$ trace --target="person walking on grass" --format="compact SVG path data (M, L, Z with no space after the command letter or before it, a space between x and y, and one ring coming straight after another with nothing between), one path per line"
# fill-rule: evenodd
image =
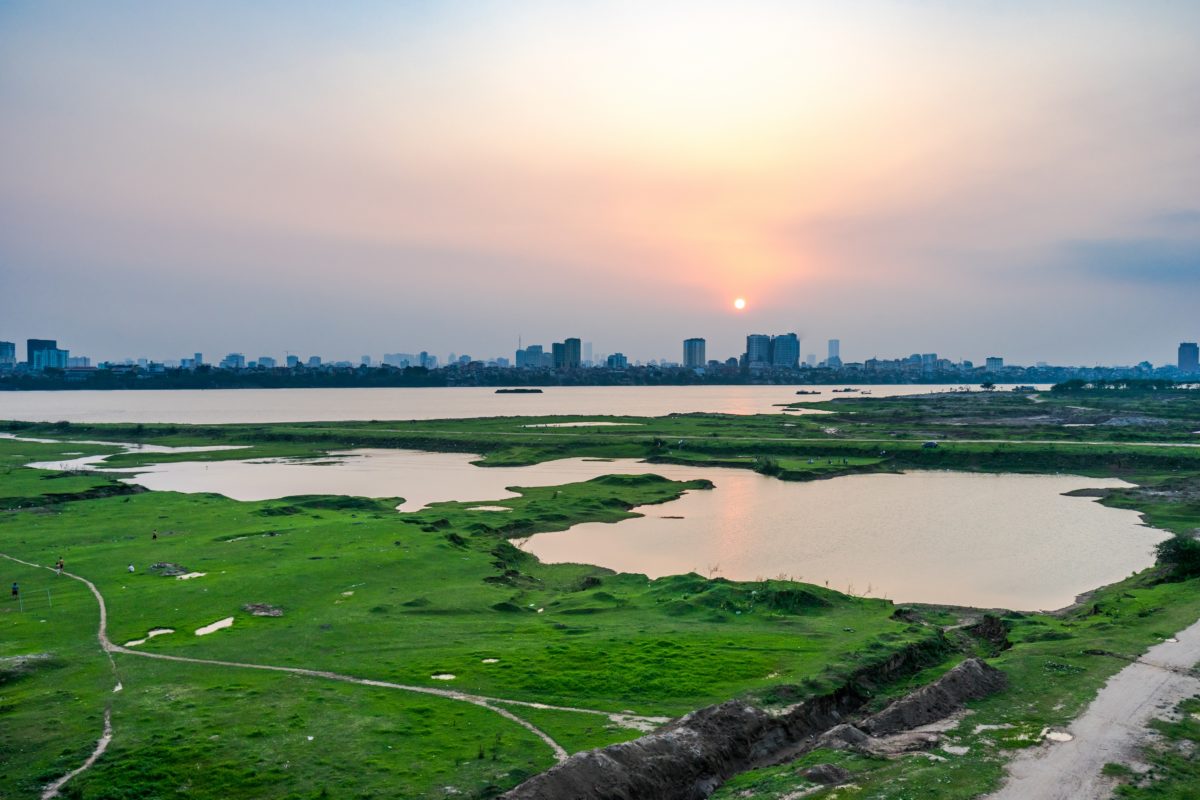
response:
M62 575L65 566L63 558L60 557L56 564L56 574L60 576Z
M19 586L17 582L13 582L11 591L11 595L13 599L18 599L20 593Z

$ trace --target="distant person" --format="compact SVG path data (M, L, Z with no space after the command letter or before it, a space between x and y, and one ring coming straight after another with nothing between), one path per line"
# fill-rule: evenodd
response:
M19 586L17 582L13 582L11 592L11 594L14 599L19 598L20 591Z
M65 566L63 558L60 557L56 564L56 574L60 576L63 572Z
M135 568L134 566L131 562L128 566L127 571L130 573L135 573Z
M152 540L157 540L158 536L157 531L155 529L152 535Z

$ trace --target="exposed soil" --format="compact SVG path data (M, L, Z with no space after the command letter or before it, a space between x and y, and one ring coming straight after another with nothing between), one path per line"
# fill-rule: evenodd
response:
M269 604L261 603L251 603L243 606L242 609L254 616L265 617L282 617L284 612L281 608Z
M864 730L845 724L845 719L867 701L869 684L911 673L931 661L932 653L913 647L877 666L858 673L839 691L803 703L776 715L737 700L701 709L639 739L575 755L503 795L508 800L629 800L652 797L661 800L699 800L712 794L725 780L745 770L792 759L818 745L830 746L830 736L853 748L882 754L887 748L922 749L937 742L939 734L919 732L907 744L891 737L886 745ZM869 730L881 733L896 732L940 719L962 708L963 703L1002 689L1007 683L1002 673L976 659L970 659L951 670L937 681L892 704L861 724Z
M987 800L1092 800L1108 797L1114 788L1114 779L1101 773L1108 762L1127 764L1137 761L1139 747L1151 737L1146 723L1160 710L1172 708L1181 701L1200 692L1200 677L1193 668L1200 660L1200 621L1154 648L1112 677L1084 712L1063 732L1046 732L1042 746L1023 751L1009 765L1007 782L1001 790L988 796Z

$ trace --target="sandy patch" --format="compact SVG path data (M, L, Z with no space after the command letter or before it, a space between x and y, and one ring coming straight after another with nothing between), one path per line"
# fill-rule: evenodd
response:
M207 575L207 573L201 572L191 572L176 576L176 580L190 580L196 578L203 577Z
M510 507L498 506L481 505L483 506L476 506L465 509L469 511L488 512L509 512L513 510Z
M446 681L452 680L456 679L456 675L448 673L440 673L431 675L431 679L435 680Z
M499 663L500 659L496 658L484 658L480 663L488 664L492 664Z
M207 635L215 631L231 627L234 622L234 617L227 617L200 628L195 631L195 635L200 636Z
M174 629L164 628L156 628L149 631L146 637L130 641L124 644L125 647L131 647L143 644L149 639L157 636L169 634L175 632Z

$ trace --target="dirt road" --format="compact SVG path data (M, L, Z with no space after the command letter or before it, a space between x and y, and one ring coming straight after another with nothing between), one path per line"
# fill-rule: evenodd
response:
M1146 739L1148 721L1171 710L1179 701L1200 693L1200 673L1193 668L1200 662L1200 621L1177 634L1175 642L1167 641L1153 647L1142 657L1112 677L1085 711L1067 730L1075 738L1066 742L1048 742L1024 752L1009 764L1009 780L1001 790L988 796L984 800L1100 800L1111 796L1115 782L1100 773L1108 762L1127 763L1138 759L1138 745Z

